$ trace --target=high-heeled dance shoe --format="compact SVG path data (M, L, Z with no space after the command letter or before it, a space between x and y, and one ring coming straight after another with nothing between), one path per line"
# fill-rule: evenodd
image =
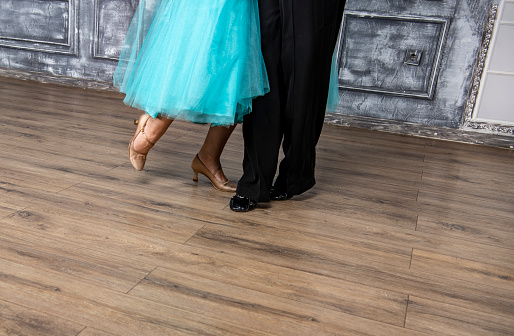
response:
M191 168L193 169L194 173L193 181L198 182L198 173L205 175L211 182L215 189L226 192L236 192L236 184L232 182L228 181L224 182L218 180L215 176L221 169L221 165L218 170L213 173L209 170L199 158L198 153L194 158L191 164Z
M134 136L130 142L128 147L129 153L129 158L131 163L136 170L141 171L145 165L147 154L138 153L134 148L134 144L135 140L140 132L144 137L144 138L151 146L150 148L154 146L155 143L149 140L144 131L147 122L151 117L147 114L142 114L139 119L134 122L137 126L137 128Z

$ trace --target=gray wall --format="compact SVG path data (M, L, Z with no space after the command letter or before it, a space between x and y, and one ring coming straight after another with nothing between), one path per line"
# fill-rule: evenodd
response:
M139 1L131 0L0 0L0 67L33 71L55 75L67 76L77 78L104 81L111 81L120 47L132 15Z
M340 67L340 82L343 87L351 88L340 90L341 101L337 112L346 114L404 121L428 125L457 127L461 124L475 64L478 54L491 0L447 0L443 1L387 0L375 0L373 1L349 1L346 8L345 25L343 32L344 45L341 50ZM422 52L419 65L403 64L407 50L417 50ZM443 21L447 21L447 31L444 37ZM430 82L433 78L433 90L430 95ZM438 49L441 36L443 44L441 50Z
M339 51L340 67L341 101L337 113L405 121L430 125L458 127L461 122L487 14L487 9L492 0L368 0L348 0L342 36L343 44ZM110 82L116 65L116 59L132 14L139 0L0 0L0 67L14 69L34 71L47 74ZM422 55L418 64L405 64L405 54L417 52Z

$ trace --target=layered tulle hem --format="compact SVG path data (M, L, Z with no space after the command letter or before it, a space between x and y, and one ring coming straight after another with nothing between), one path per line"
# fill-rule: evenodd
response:
M123 100L125 104L143 111L154 118L163 117L175 120L186 121L198 124L211 124L211 126L229 126L242 123L244 116L252 112L252 101L255 97L242 99L240 103L235 107L235 111L228 111L225 113L219 113L213 112L205 113L205 110L197 110L189 108L165 107L161 107L141 105L127 97ZM219 111L223 111L223 108L216 108L210 107L209 110L213 109Z

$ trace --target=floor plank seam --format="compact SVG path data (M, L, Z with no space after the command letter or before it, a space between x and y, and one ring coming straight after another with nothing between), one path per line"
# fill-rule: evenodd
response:
M87 328L88 330L88 326L86 326L79 332L78 333L76 336L80 336L80 334L82 334Z
M60 190L55 193L58 194L59 194L69 189L73 188L82 184L87 181L79 181L78 183L68 186L63 189Z
M136 284L128 291L124 294L128 294L142 282L152 273L159 267L157 266L155 266L154 269L153 269L147 274Z
M413 256L414 248L411 249L410 262L409 260L409 265L408 269L411 269L412 262Z
M198 234L198 232L202 231L205 227L205 225L204 225L200 228L185 241L183 243L184 245L188 245L188 242ZM198 221L203 222L205 221L201 220L197 219L199 220Z
M403 328L406 328L406 322L407 318L408 310L410 299L410 295L407 295L407 300L406 304L405 313L404 319Z

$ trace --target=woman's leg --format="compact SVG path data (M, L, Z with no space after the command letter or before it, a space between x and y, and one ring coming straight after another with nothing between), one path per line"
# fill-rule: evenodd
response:
M210 127L205 139L202 147L198 153L198 156L208 170L215 174L215 178L222 182L226 182L228 180L221 169L220 157L229 138L237 125L227 127L223 126L218 126Z
M154 144L162 137L169 127L174 120L162 117L158 117L156 118L150 118L147 122L143 130L146 137L141 133L139 133L134 142L134 150L138 153L142 154L146 154L152 147L152 143ZM148 139L151 143L150 143L146 140Z

